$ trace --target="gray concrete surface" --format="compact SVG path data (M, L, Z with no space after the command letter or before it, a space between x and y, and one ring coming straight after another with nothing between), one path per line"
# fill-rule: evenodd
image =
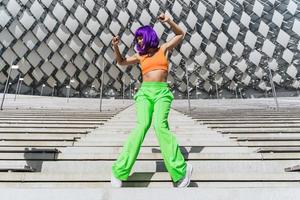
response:
M153 127L149 129L137 160L133 168L129 181L124 183L124 188L117 190L111 188L109 183L111 166L119 154L126 139L136 123L134 101L106 100L106 111L101 113L97 110L99 101L95 99L70 99L69 104L62 98L20 96L15 103L11 99L6 101L4 111L0 112L0 169L32 167L38 170L34 172L0 172L0 188L4 199L10 199L12 194L15 193L14 199L38 199L42 195L47 199L57 199L61 198L79 200L86 198L91 199L142 199L146 197L150 199L157 199L156 192L174 199L232 199L232 195L244 199L296 199L300 178L298 173L284 172L285 168L299 164L300 151L291 150L299 146L297 127L300 121L299 109L299 100L295 98L278 98L282 109L276 113L272 107L272 99L208 100L192 101L192 115L180 113L186 112L187 100L174 100L172 106L169 117L170 130L175 134L186 160L194 166L194 173L192 177L192 183L189 188L183 190L174 188L169 175L165 169ZM284 149L285 153L257 153L260 148ZM36 150L42 150L58 148L59 153L32 152ZM104 116L109 113L114 115L110 118Z

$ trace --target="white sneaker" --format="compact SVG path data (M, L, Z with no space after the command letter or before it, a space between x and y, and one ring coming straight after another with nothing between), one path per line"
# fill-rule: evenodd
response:
M179 181L177 183L177 187L181 188L183 187L187 187L190 183L191 177L193 170L193 168L191 164L187 163L186 169L186 173L185 177L184 177Z
M122 187L122 181L118 179L112 174L111 175L111 183L112 187L114 187L118 188Z

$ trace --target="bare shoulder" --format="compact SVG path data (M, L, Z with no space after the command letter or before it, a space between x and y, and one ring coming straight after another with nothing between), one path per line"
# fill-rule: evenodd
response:
M166 56L168 49L167 43L162 43L164 44L161 44L160 48L164 53Z

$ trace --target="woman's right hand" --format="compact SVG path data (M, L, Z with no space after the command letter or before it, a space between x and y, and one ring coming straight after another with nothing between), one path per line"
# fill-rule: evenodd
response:
M112 39L112 43L115 47L116 46L119 44L119 40L120 42L119 36L114 36Z

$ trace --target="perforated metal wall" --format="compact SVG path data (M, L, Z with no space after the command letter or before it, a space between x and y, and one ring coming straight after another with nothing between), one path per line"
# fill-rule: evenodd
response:
M138 87L141 80L140 70L138 65L123 68L116 65L111 44L112 35L119 35L121 39L120 49L123 55L131 55L135 52L133 46L133 33L139 26L149 24L153 25L163 43L174 35L167 25L156 21L156 17L160 12L164 12L172 17L187 33L182 44L172 51L170 55L169 82L176 98L185 98L187 93L186 74L188 68L189 86L191 96L195 97L196 91L201 98L232 97L238 96L249 97L253 94L257 96L271 92L268 66L271 70L275 85L278 92L286 92L290 96L295 95L300 85L299 79L300 55L300 2L295 0L151 0L98 1L94 0L0 0L0 82L2 90L8 75L10 64L19 64L20 70L13 70L10 79L10 92L14 92L18 81L18 77L24 77L21 93L32 94L39 94L44 83L44 95L50 95L53 87L58 95L65 95L66 86L70 84L70 79L74 80L71 84L71 96L95 94L100 90L102 72L104 72L104 95L120 97L123 91L122 86L124 79L126 96L129 94L130 80L132 80L132 88Z

